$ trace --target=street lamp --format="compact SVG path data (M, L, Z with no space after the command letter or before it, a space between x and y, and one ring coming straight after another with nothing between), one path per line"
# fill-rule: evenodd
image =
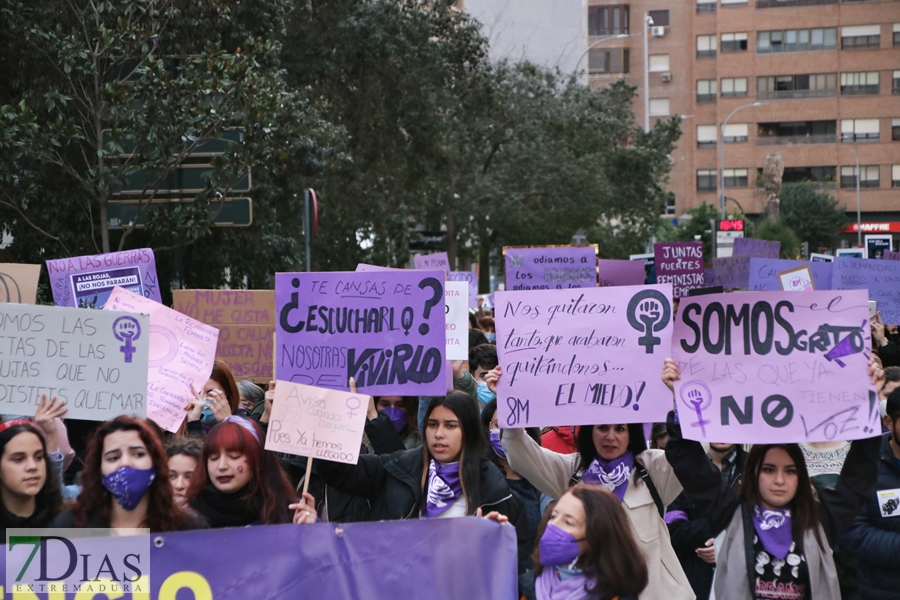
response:
M861 222L860 195L860 168L858 148L858 140L857 142L854 132L854 146L856 154L856 189L857 211L857 221L858 243L858 247L862 247Z
M596 41L589 45L582 55L578 59L575 66L575 72L578 72L580 63L587 55L591 49L600 44L612 40L623 39L631 37L636 34L620 34L618 35L606 37ZM588 69L588 75L589 73L589 67Z
M644 127L645 133L648 133L650 128L649 101L649 61L648 38L648 30L654 23L653 19L646 12L643 19L643 29L642 33L643 39L643 48L644 70L643 76L644 114Z
M763 105L759 101L753 103L740 106L733 110L726 118L721 126L720 137L719 169L720 181L720 204L722 219L726 219L725 200L724 171L724 164L725 160L724 151L725 141L724 143L725 129L731 117L738 112L746 108L757 107Z

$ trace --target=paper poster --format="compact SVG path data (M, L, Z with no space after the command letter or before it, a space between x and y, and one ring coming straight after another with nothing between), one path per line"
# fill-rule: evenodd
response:
M803 265L784 271L777 273L781 289L784 291L798 292L807 291L815 291L816 287L813 280L813 275L809 265Z
M426 255L417 255L413 257L414 264L414 268L418 270L442 270L446 274L450 274L450 268L448 256L446 252L443 252Z
M779 258L780 250L780 242L756 239L743 237L734 238L734 243L732 256L745 256L775 259Z
M706 268L704 271L704 286L708 287L716 285L720 285L717 280L714 268Z
M885 251L884 254L884 259L887 260L891 260L900 261L900 252L890 251Z
M834 256L826 254L816 253L810 253L810 262L833 262Z
M656 276L656 283L671 283L673 287L674 298L685 296L690 289L704 286L704 273L703 242L666 242L654 244Z
M714 278L706 285L721 285L727 289L747 289L749 284L750 268L751 257L747 256L734 256L730 257L716 258L713 260Z
M884 253L892 250L892 237L889 233L885 235L865 235L864 240L866 254L865 258L879 260L884 259Z
M478 285L477 273L469 271L451 271L447 280L450 281L464 281L468 283L467 293L468 295L468 308L473 309L477 309Z
M599 287L643 285L646 276L644 266L641 262L628 260L599 259L598 264L598 277Z
M208 325L216 327L219 331L216 357L226 363L238 381L249 378L258 383L268 383L273 377L274 336L275 330L275 290L173 290L173 303L175 310Z
M34 415L42 395L64 401L68 407L66 418L102 421L124 414L144 417L147 409L148 316L139 314L118 314L82 311L70 308L19 304L0 304L0 414Z
M782 291L778 273L799 267L808 266L812 274L815 290L832 290L833 267L831 262L809 262L797 260L750 258L750 264L748 286L749 291Z
M900 488L894 488L896 489L882 490L877 491L878 506L882 517L900 517Z
M500 427L505 428L606 423L660 422L671 408L671 396L659 377L665 359L670 351L673 312L670 283L650 286L631 286L585 289L496 293L495 320L498 358L503 370L497 395Z
M683 433L687 439L741 443L777 443L852 440L880 434L877 395L867 373L871 340L866 293L862 291L813 291L800 294L789 292L753 292L682 298L676 321L671 355L679 364L681 376L675 385L675 398Z
M152 249L140 249L127 251L46 261L54 302L57 306L102 309L114 288L118 286L155 301L161 304L160 287L156 271L155 258Z
M177 311L122 288L115 288L103 309L107 311L141 312L149 314L148 340L149 344L149 357L147 378L147 417L153 420L163 429L172 432L177 431L187 414L193 394L191 390L191 384L197 392L201 391L212 371L219 332L216 328L204 324Z
M275 397L267 431L265 450L344 463L357 464L370 397L366 395L349 393L277 380L275 390Z
M865 258L865 254L866 252L864 248L848 248L844 249L837 249L834 254L838 257Z
M4 263L0 265L0 302L27 304L35 304L38 284L41 269L41 265Z
M349 377L355 378L359 391L374 395L444 395L446 340L443 271L391 270L368 272L276 273L276 307L278 318L276 333L276 371L279 379L332 389L347 390Z
M876 260L838 257L834 263L832 288L838 290L863 289L868 290L869 299L877 301L879 311L885 324L900 324L900 264L895 261Z
M468 360L468 282L448 281L444 283L445 311L446 317L445 321L446 341L446 360Z
M557 246L559 247L504 248L505 264L505 288L510 291L582 288L597 286L596 263L596 254L597 250L595 246Z

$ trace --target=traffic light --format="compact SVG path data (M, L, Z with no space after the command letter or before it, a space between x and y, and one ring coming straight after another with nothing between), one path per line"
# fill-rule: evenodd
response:
M801 251L803 260L809 260L809 243L807 242L802 242L801 247Z

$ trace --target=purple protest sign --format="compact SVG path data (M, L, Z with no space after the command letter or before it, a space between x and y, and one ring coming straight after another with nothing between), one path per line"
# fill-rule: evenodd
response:
M889 260L900 261L900 252L890 251L892 250L886 250L884 253L884 260Z
M768 259L761 258L750 258L750 264L748 288L751 291L782 291L777 273L803 266L809 266L812 273L816 290L820 291L832 289L832 276L833 266L831 262L809 262L798 260Z
M511 291L526 290L584 288L597 286L596 263L597 246L560 246L558 247L504 248L505 258L505 277L506 289Z
M391 270L370 272L276 273L276 370L278 379L339 390L349 390L348 379L353 376L360 392L372 395L443 395L445 391L445 309L443 273L439 271Z
M643 285L646 274L644 266L640 261L624 260L600 259L598 262L598 275L599 287L625 286L636 285Z
M380 271L403 270L401 269L394 269L389 267L385 267L363 263L359 263L356 268L354 272L365 272Z
M730 257L717 258L713 260L714 277L713 282L709 285L721 285L727 289L747 289L749 283L750 257L746 256L734 256Z
M450 274L450 268L448 256L446 252L441 252L428 255L418 255L414 256L414 268L417 270L442 270L446 274Z
M672 326L671 284L630 286L587 289L503 292L496 292L495 320L498 358L503 370L497 394L500 426L504 428L541 426L662 421L671 407L670 395L658 375L670 350Z
M161 303L160 288L155 265L155 258L152 249L135 250L46 261L55 305L73 307L102 309L110 295L114 287L118 286L152 300Z
M464 281L468 283L468 307L471 309L477 309L478 284L477 275L475 272L465 271L453 271L449 273L448 281Z
M682 298L676 321L671 355L679 364L681 375L674 388L681 427L687 439L739 443L812 442L859 439L878 435L880 429L877 396L867 374L871 338L866 293L861 291L812 291L799 294L795 292L754 292Z
M864 289L868 291L869 299L877 301L877 310L881 313L882 321L886 324L900 324L900 265L895 261L872 259L862 259L843 257L837 257L833 264L834 268L833 272L832 289L839 290Z
M678 298L687 295L688 290L704 286L703 242L665 242L654 244L656 279L656 283L672 283L674 297Z
M741 237L734 239L732 256L747 256L761 258L778 259L780 252L780 242Z
M704 286L709 287L715 285L721 285L717 281L716 277L715 268L706 268L704 271Z

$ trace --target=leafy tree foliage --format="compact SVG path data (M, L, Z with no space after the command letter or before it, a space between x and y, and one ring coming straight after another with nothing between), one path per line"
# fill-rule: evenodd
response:
M808 242L813 253L821 248L831 249L839 246L839 231L851 221L836 199L810 182L786 183L782 189L780 207L780 220L796 233L800 241Z

